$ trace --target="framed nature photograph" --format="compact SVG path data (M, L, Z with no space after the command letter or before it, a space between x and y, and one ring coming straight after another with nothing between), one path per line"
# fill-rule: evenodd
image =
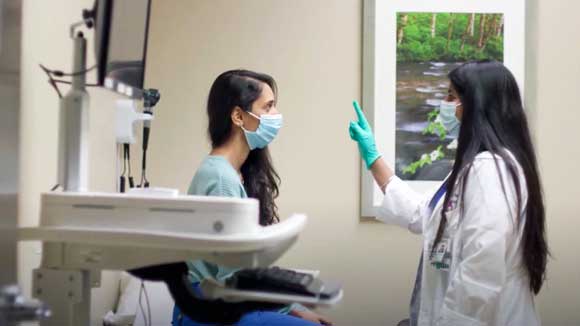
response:
M449 86L448 73L463 63L475 60L494 60L502 62L513 72L523 93L525 58L525 37L524 0L504 1L491 0L482 2L463 0L416 1L394 0L366 0L364 5L363 52L363 108L372 126L379 149L390 166L398 177L410 183L411 187L421 193L437 186L450 173L454 160L459 128L445 123L439 116L440 103L447 95ZM364 167L361 176L361 217L374 217L383 197L381 190L376 186L369 172Z
M503 13L437 13L406 13L397 13L396 86L396 103L395 162L394 167L397 175L404 180L442 181L451 171L457 145L458 126L448 126L438 116L440 104L447 95L449 84L447 76L450 71L465 62L476 60L490 60L503 61Z

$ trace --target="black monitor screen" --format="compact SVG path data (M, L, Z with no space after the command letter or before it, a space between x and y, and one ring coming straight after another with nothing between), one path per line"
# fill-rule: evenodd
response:
M144 83L145 64L147 44L150 4L150 0L99 0L98 6L104 5L96 25L97 33L102 33L96 37L101 41L97 49L97 54L100 58L99 77L101 85L130 97L139 97Z

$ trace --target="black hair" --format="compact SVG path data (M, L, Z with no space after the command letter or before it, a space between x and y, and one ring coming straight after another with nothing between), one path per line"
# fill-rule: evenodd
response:
M493 155L500 179L504 196L506 193L503 179L499 169L498 158L503 160L517 194L517 217L522 210L521 181L518 177L518 163L524 173L528 196L525 206L525 223L523 231L522 244L523 265L529 277L529 287L534 294L538 294L545 280L547 260L549 253L545 232L545 212L543 196L537 162L519 89L515 79L511 73L503 64L493 61L478 61L466 63L452 70L448 76L462 103L463 111L454 166L447 182L447 190L442 207L448 207L455 187L460 186L464 189L468 179L466 173L472 165L477 154L487 151ZM441 239L447 220L444 208L433 249ZM463 206L463 197L459 202ZM522 222L518 218L518 225ZM462 185L458 185L461 179Z
M207 105L207 112L209 120L208 131L213 149L222 145L231 137L233 123L230 115L236 106L247 112L251 111L253 103L260 97L264 84L269 86L277 98L277 87L274 79L268 75L246 70L231 70L223 73L217 77L210 90ZM241 168L242 175L244 182L244 187L249 197L258 199L260 207L260 225L268 225L278 222L279 218L275 201L279 194L280 178L273 166L268 148L252 150Z

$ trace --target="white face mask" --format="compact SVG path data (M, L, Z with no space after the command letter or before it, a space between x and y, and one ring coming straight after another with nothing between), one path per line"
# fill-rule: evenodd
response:
M444 126L448 133L453 133L459 129L460 123L456 116L456 108L462 104L458 102L448 102L443 100L440 104L439 110L439 118L443 126Z

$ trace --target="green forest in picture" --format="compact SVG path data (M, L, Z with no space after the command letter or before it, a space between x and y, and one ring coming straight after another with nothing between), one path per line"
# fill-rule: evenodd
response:
M439 117L439 106L447 95L449 84L448 73L463 63L475 60L495 60L503 62L504 43L504 15L496 13L404 13L397 13L397 27L395 31L397 44L396 52L397 56L396 111L395 173L405 180L443 180L452 169L457 146L458 129L446 130Z
M397 13L397 62L420 62L431 61L460 62L469 60L490 59L503 61L503 38L504 18L503 14L475 13Z

